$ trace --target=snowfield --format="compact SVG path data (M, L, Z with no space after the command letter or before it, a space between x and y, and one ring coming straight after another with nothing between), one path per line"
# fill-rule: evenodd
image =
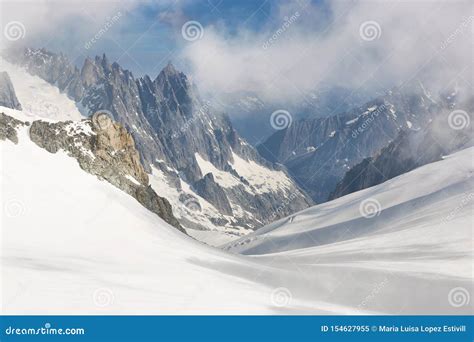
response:
M190 185L181 179L182 192L170 184L165 175L162 171L150 165L152 171L149 175L150 183L153 189L161 196L166 198L172 206L173 213L183 226L189 235L212 246L217 246L236 239L242 235L248 234L249 230L242 229L235 234L231 234L226 231L226 227L218 226L214 225L209 219L209 217L217 217L221 216L217 209L203 198L194 193ZM196 198L201 210L196 210L191 206L195 203L194 199L190 201L191 205L187 205L179 200L181 193L191 194ZM189 221L192 223L198 223L210 230L203 230L188 228ZM225 216L230 222L233 218L229 216Z
M473 149L468 149L369 189L308 209L225 246L231 253L202 244L178 232L126 194L80 169L76 161L62 153L51 154L33 144L22 129L18 146L8 141L1 142L2 271L2 314L363 314L372 313L395 314L468 314L472 313L472 303L459 303L459 290L465 297L472 294L472 253ZM361 217L360 205L370 199L372 204L380 204L381 211L371 218Z
M58 88L48 83L39 77L31 75L23 68L10 63L0 57L0 71L6 71L9 75L19 101L22 107L23 114L30 117L29 120L38 119L49 119L57 121L65 121L69 120L78 121L89 115L89 113L81 113L76 105L75 101L71 100L66 94L60 92Z
M81 170L75 160L62 153L51 154L33 144L23 131L18 146L10 142L0 142L2 157L2 280L2 308L4 314L24 314L28 313L61 314L86 313L94 314L147 313L177 314L182 313L227 313L266 312L263 298L257 306L254 300L269 290L242 277L223 273L201 265L204 261L214 263L231 263L239 267L253 264L238 257L230 256L219 250L210 248L187 237L141 206L136 200L109 184Z

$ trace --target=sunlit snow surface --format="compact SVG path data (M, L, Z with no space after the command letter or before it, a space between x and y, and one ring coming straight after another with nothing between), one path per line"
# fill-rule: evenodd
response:
M31 143L23 129L18 146L8 141L0 143L2 154L2 307L5 314L258 314L345 314L370 313L411 314L467 314L472 308L471 304L456 307L450 304L449 293L457 287L472 292L472 196L467 198L472 190L472 149L466 150L375 187L307 210L265 228L239 241L232 251L258 255L251 256L235 255L203 245L183 235L137 203L133 198L80 169L75 160L61 153L51 154ZM359 208L361 200L377 198L383 209L379 216L368 219L360 217Z
M58 88L50 84L38 77L31 75L21 67L11 64L0 57L0 71L6 71L9 75L15 90L16 95L22 107L23 114L30 117L30 120L37 119L41 119L45 118L58 121L73 120L81 120L84 116L80 112L74 101L68 98L66 94L60 92Z
M253 274L251 263L199 243L185 236L140 205L136 200L109 184L81 170L76 161L62 153L51 154L31 143L23 131L19 145L0 141L2 160L2 302L3 313L112 313L226 313L267 312L265 298L257 299L270 290L242 277L217 271L209 267L199 265L202 261L248 267L248 274Z

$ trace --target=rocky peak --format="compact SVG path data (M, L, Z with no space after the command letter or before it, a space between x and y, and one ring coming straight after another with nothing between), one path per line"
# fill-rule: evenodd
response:
M259 152L268 159L285 165L299 183L312 197L314 201L318 203L325 202L330 194L348 170L366 158L371 156L397 137L401 130L417 130L426 125L432 117L433 113L440 110L440 104L436 100L421 84L416 82L403 88L395 88L380 96L362 105L345 112L325 118L313 118L294 120L290 126L273 134L262 144L258 146Z
M97 56L95 57L95 61L96 65L102 69L105 75L108 75L111 71L112 70L111 65L108 60L108 59L104 53L102 56Z
M85 87L88 87L92 85L96 84L99 78L99 72L96 65L93 60L92 60L88 57L87 57L84 62L81 72L81 78Z
M363 160L348 171L329 196L330 200L379 184L423 165L441 160L444 156L474 145L474 129L469 125L460 129L452 129L447 123L450 110L445 110L435 114L432 121L425 127L419 130L404 130L392 141L373 156ZM461 108L474 108L466 105Z
M95 134L94 144L92 144L92 152L98 157L110 163L117 159L120 160L122 170L138 181L143 184L148 184L148 176L142 166L138 151L136 150L134 141L131 135L123 126L118 123L113 121L106 113L99 112L92 115L91 122L92 129Z
M10 78L7 72L0 72L0 106L2 106L14 109L21 110L21 105L18 100L12 83Z
M172 63L173 62L169 61L166 66L161 72L163 74L168 76L179 75L180 73L175 67Z
M173 214L171 206L167 200L157 195L149 184L149 179L140 160L133 138L122 125L114 121L105 113L96 113L91 118L76 122L69 121L63 122L54 122L34 121L31 125L29 136L34 143L52 153L62 150L78 161L80 167L85 171L107 181L135 198L146 208L155 213L167 222L180 230L185 232ZM0 133L2 130L2 120L0 120Z
M185 74L175 69L175 67L169 62L168 65L162 70L154 81L155 86L162 94L163 98L171 100L169 103L172 107L173 111L177 109L178 105L182 105L189 104L192 100L193 95L192 92L192 86Z
M80 73L77 67L63 54L58 54L42 49L34 49L28 48L23 50L14 49L2 54L6 59L13 63L22 65L30 73L38 76L48 82L57 86L60 90L65 92L70 96L74 98L83 96L83 87L80 78Z
M256 228L268 222L280 205L281 199L296 193L295 200L285 206L284 211L278 211L277 218L307 207L312 201L294 184L283 171L261 158L255 150L241 139L226 116L215 110L209 102L202 101L196 88L188 78L171 64L167 65L152 82L148 76L135 79L130 71L122 69L117 62L110 65L106 55L85 60L82 70L75 81L83 87L83 94L72 96L88 113L107 112L131 134L134 141L117 127L106 119L94 117L86 123L92 133L92 137L82 138L78 142L86 146L84 151L78 147L74 150L83 168L90 170L133 195L133 181L113 171L117 161L118 170L127 170L127 174L143 186L147 181L143 172L138 166L139 162L149 174L163 172L173 188L181 189L181 183L197 187L186 192L190 195L199 193L214 206L205 206L203 211L207 211L203 227L200 218L196 221L201 228L229 224L230 228L239 227L238 231ZM275 175L281 182L268 187L265 191L258 190L263 185L254 183L250 174L245 177L232 167L234 154L242 159L241 172L256 164L263 176ZM64 142L68 135L61 132L61 141L71 150L75 140ZM51 69L46 68L31 72L41 77ZM198 154L201 161L215 170L212 175L197 159ZM146 190L135 198L145 199L150 191ZM46 139L36 139L49 148ZM232 223L226 217L228 213L233 213ZM133 152L135 145L140 154L140 158ZM224 179L231 181L232 186L226 186ZM44 125L35 124L33 132ZM50 140L58 140L54 134ZM71 94L68 87L65 92Z

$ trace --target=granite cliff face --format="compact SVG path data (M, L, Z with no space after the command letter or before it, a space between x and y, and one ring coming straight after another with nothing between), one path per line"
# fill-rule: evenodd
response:
M61 91L65 91L73 98L78 98L83 96L84 88L80 79L80 72L78 68L74 66L64 54L54 54L50 53L44 49L27 49L24 51L14 51L10 54L4 56L13 63L23 66L30 74L38 76L49 83L57 86Z
M348 170L366 158L372 156L398 136L402 130L418 130L429 122L433 114L439 111L440 107L420 83L406 89L395 89L380 97L350 111L326 118L307 119L294 121L290 126L272 135L262 144L258 146L258 150L265 158L285 165L293 177L312 197L315 202L324 202Z
M305 94L300 98L292 100L279 101L275 99L267 102L254 92L244 91L222 94L216 102L216 106L223 112L228 113L232 119L232 123L242 137L255 146L263 142L270 136L275 133L275 129L271 126L271 115L275 110L284 109L291 113L293 121L311 118L325 118L346 111L363 104L374 97L361 90L355 91L348 88L327 85L319 81L318 88Z
M18 100L12 83L9 76L7 72L0 72L0 105L5 107L14 109L21 110L21 105Z
M29 125L26 121L26 123L4 114L0 112L0 140L4 141L9 140L15 144L18 144L18 139L17 128Z
M131 72L123 69L116 63L110 63L105 55L93 59L87 58L79 71L64 55L59 55L43 50L27 49L9 60L22 66L29 72L46 80L74 99L85 116L98 112L106 112L132 134L144 168L149 175L156 191L168 197L178 218L194 229L223 229L239 235L273 221L275 213L278 219L308 206L313 202L287 175L285 167L271 163L263 158L237 134L228 118L214 109L210 102L201 98L194 84L182 73L169 63L154 80L147 76L135 78ZM182 198L194 197L202 211L189 210ZM281 209L282 200L291 196L292 200Z
M140 161L132 136L119 124L115 122L104 113L97 113L90 118L77 122L70 121L60 122L33 121L29 130L29 136L34 143L52 153L56 153L61 150L77 160L81 168L85 171L107 181L135 198L145 207L159 216L167 222L183 232L185 232L173 214L171 206L167 200L157 195L155 191L149 186L149 179Z
M460 129L455 129L449 125L449 118L453 108L441 112L425 127L417 131L402 131L395 140L372 157L367 158L350 169L339 183L329 197L329 200L337 198L353 192L377 185L395 177L419 167L442 159L444 156L474 145L474 131L470 123ZM460 106L473 112L474 106L465 104ZM469 113L465 111L461 115L469 118Z

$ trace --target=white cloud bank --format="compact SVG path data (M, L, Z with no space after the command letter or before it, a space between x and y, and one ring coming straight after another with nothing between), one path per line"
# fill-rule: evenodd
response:
M244 26L235 34L230 35L221 27L208 26L202 39L186 45L182 56L188 61L196 81L204 91L215 92L254 91L265 99L274 101L295 99L306 96L322 82L357 89L362 86L373 89L400 85L413 78L421 77L430 83L434 90L444 89L449 83L460 76L469 81L472 68L472 4L467 1L367 1L359 2L331 1L328 5L331 20L327 19L328 8L314 5L301 5L301 2L287 3L282 6L272 25L260 33L251 32Z
M2 47L18 43L5 39L5 28L12 20L24 24L22 44L26 46L44 47L69 53L71 58L90 53L84 46L103 28L108 19L120 14L120 23L113 26L115 39L122 45L136 40L127 29L137 25L134 9L146 5L163 9L156 20L171 26L176 35L177 45L183 48L180 57L184 58L194 79L202 92L217 95L221 92L250 91L258 93L264 100L277 101L298 100L316 89L321 82L357 89L361 87L375 89L396 85L415 77L424 77L433 88L444 89L450 81L460 77L472 83L472 28L474 21L471 1L391 1L327 1L324 5L306 4L302 0L282 2L278 10L270 13L270 22L257 32L249 28L246 18L241 18L241 27L229 35L224 17L212 26L205 26L202 40L185 41L181 36L181 26L185 20L201 20L183 13L187 0L97 1L0 0L1 38ZM106 50L102 45L96 45L98 51Z

